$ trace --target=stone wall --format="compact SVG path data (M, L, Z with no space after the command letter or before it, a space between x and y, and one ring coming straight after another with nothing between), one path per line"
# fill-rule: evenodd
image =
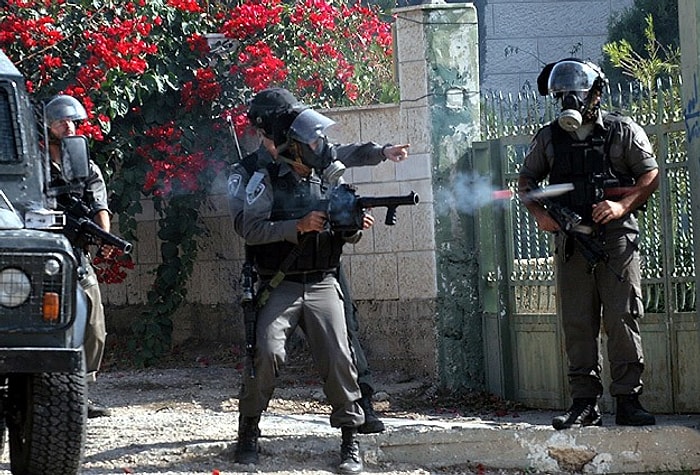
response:
M421 201L417 206L398 207L396 226L384 225L385 208L373 211L378 223L357 244L346 246L344 264L351 281L355 298L360 309L362 338L366 343L366 350L373 368L403 371L416 375L435 376L435 247L433 225L429 154L415 153L426 145L412 142L411 157L399 165L388 161L378 166L349 169L345 175L348 181L356 185L361 196L405 195L411 191L418 193ZM236 344L243 343L242 313L237 302L240 290L238 281L243 257L243 242L233 231L223 190L226 177L222 175L217 179L215 190L202 214L209 234L201 240L199 254L188 288L187 304L178 311L174 319L174 344L180 344L191 338L208 341ZM133 319L137 317L153 279L152 273L159 261L159 242L156 235L157 217L149 200L143 200L144 211L138 218L138 241L134 243L135 270L129 272L125 284L102 285L110 333L124 333ZM401 107L394 105L323 111L339 123L329 131L333 142L407 142L409 135L401 125Z
M483 91L499 91L516 94L523 89L536 89L535 79L544 64L569 56L574 56L598 62L602 59L602 46L607 40L607 27L611 15L633 5L633 0L486 0L476 2L479 13L481 51L482 87Z

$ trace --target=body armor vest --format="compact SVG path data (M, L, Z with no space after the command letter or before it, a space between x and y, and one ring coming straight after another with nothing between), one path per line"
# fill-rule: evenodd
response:
M292 172L279 177L279 164L273 163L268 166L268 171L271 178L274 198L270 221L281 221L301 218L314 209L318 209L322 198L321 182L317 180L305 180L299 181ZM325 230L317 233L310 233L301 238L305 240L299 256L285 272L289 274L308 272L334 270L339 264L344 241L338 233L330 230ZM259 270L276 272L280 267L283 261L292 251L296 245L287 241L280 241L261 245L249 246Z
M576 140L555 122L551 123L552 141L555 157L549 177L549 184L573 183L574 190L552 199L561 205L581 215L583 224L592 225L592 205L604 199L604 191L605 187L620 186L620 181L616 177L611 167L608 153L610 136L615 127L607 120L607 130L597 125L592 133L583 141Z

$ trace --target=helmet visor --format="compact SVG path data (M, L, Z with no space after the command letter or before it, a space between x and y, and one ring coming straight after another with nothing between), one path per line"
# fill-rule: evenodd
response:
M548 83L548 89L551 94L558 95L565 92L587 92L592 88L599 75L595 70L586 64L574 61L563 61L556 64L553 68L550 75Z
M297 116L292 123L289 130L289 135L292 139L302 143L309 144L313 143L318 139L325 136L325 130L329 127L335 124L335 121L311 109L306 109Z

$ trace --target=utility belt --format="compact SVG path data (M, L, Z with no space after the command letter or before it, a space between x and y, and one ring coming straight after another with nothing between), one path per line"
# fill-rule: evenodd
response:
M285 274L283 280L304 284L313 284L318 283L330 276L337 278L337 272L336 268L331 270L301 272L297 273ZM274 276L274 274L265 274L261 273L260 276L263 281L270 281Z

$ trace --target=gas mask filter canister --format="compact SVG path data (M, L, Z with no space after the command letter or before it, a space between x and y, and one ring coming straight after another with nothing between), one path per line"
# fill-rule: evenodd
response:
M559 125L567 132L573 132L581 127L583 120L582 113L585 108L585 100L578 95L582 93L569 92L561 98L562 106L562 110L558 118Z

